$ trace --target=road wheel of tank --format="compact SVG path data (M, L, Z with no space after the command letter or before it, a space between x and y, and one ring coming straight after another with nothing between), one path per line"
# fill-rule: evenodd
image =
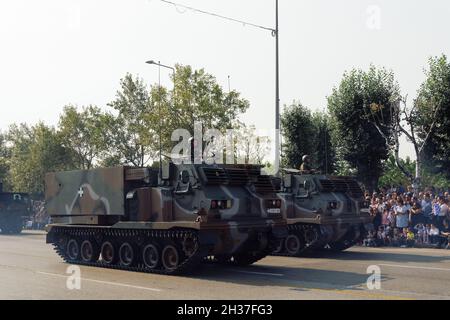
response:
M309 228L305 228L304 232L304 236L305 242L307 247L313 246L318 240L319 238L319 234L317 230L315 228L311 227Z
M303 242L299 235L297 234L291 234L286 237L286 238L284 242L285 246L285 250L289 255L293 255L294 256L299 255L304 247Z
M158 269L161 263L161 256L160 252L161 252L158 245L149 243L145 246L142 251L142 260L146 268L152 270Z
M180 263L180 255L178 250L175 245L171 244L166 244L168 245L165 245L162 251L161 258L164 269L168 271L172 271L176 270Z
M67 244L66 250L67 258L71 261L75 261L79 259L80 257L80 248L77 240L73 239L70 239Z
M81 245L80 248L80 252L81 260L85 262L94 262L98 260L100 254L100 250L98 248L96 244L95 244L90 240L84 240Z
M120 246L119 251L119 261L122 266L124 266L128 267L133 265L136 263L137 257L136 251L132 244L128 242L125 242Z
M117 251L116 248L113 243L109 241L104 241L101 247L101 253L102 261L108 265L112 265L116 263L118 259Z
M360 234L360 231L358 230L350 229L345 235L344 237L343 237L338 241L331 243L328 244L330 248L328 249L335 252L340 252L345 250L355 245L356 241Z
M195 253L198 249L198 242L196 238L192 236L187 236L183 239L182 246L183 252L185 255L188 258L195 254Z
M279 239L274 247L275 247L273 251L274 254L281 254L283 252L285 243L285 239Z

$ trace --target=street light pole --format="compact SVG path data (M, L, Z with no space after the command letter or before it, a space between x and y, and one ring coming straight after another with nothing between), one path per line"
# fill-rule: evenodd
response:
M158 104L159 125L159 178L162 182L162 132L162 127L161 106L161 71L161 65L159 60L158 63L158 97L159 95Z
M174 98L175 100L175 68L165 65L161 64L160 61L156 62L154 60L150 60L145 62L148 64L157 65L158 67L158 89L159 101L158 105L159 123L159 176L161 180L162 178L162 126L161 105L161 71L160 73L161 67L163 67L172 70L173 74L174 87L173 92Z
M280 127L280 105L279 82L279 44L278 7L278 0L275 0L275 29L268 27L229 17L225 16L215 13L202 10L171 1L165 0L160 0L163 2L176 7L184 8L184 9L218 18L229 21L239 23L257 28L265 30L270 31L275 38L276 44L276 55L275 62L276 66L275 95L275 127L276 131L275 136L275 163L277 167L280 162L281 147L280 140L281 142Z
M276 21L274 34L275 32L276 50L275 57L276 63L276 81L275 88L276 92L275 97L276 100L275 105L275 145L275 163L279 165L280 161L280 147L281 149L280 142L280 111L279 76L279 36L278 13L278 0L276 0L276 7L275 12L276 16L275 19Z

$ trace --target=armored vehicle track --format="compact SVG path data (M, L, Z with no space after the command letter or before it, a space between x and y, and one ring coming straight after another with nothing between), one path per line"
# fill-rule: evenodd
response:
M53 227L47 237L47 242L52 242L55 250L60 257L67 263L140 272L173 275L189 273L202 262L228 264L242 266L249 265L269 255L273 248L273 243L264 251L256 254L248 253L242 253L234 255L220 256L209 255L214 246L210 244L201 244L197 230L151 230L119 229L104 227Z
M319 249L326 244L321 237L320 230L319 226L311 224L292 224L288 226L288 237L280 242L277 247L272 253L272 255L279 256L302 256L310 254L315 250Z
M101 228L56 227L51 230L48 236L53 239L58 238L58 241L54 243L55 251L68 263L133 271L171 275L191 272L206 256L212 246L206 245L199 245L198 232L189 230L129 230L123 229Z

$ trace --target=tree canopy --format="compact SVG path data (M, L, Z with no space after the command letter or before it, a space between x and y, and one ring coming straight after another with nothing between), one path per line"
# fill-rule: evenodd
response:
M445 55L429 58L428 67L425 71L426 79L421 85L419 90L417 99L418 109L414 119L417 124L418 129L423 138L433 121L429 118L433 115L430 111L437 106L437 122L432 131L424 153L425 164L428 169L436 173L443 173L450 179L450 63Z
M281 122L282 134L284 139L282 148L283 152L283 159L282 164L287 167L300 168L302 156L307 154L312 155L315 149L314 140L316 133L316 129L314 125L311 111L308 108L297 102L295 102L289 106L285 107L283 114L281 116Z
M334 171L335 151L331 143L330 122L327 114L320 112L312 113L308 108L297 102L293 102L290 106L286 107L281 117L282 132L284 140L283 145L283 165L289 167L300 168L302 156L307 154L311 156L314 167L318 170L324 173L330 173Z
M168 154L177 142L170 141L174 129L185 129L193 136L195 123L201 122L204 129L217 129L224 135L229 128L238 129L234 138L233 157L247 163L264 163L270 150L268 136L258 136L256 128L239 122L238 116L249 108L249 102L236 91L225 91L217 82L216 78L203 69L195 70L188 66L176 65L172 76L173 86L168 88L156 84L148 85L139 77L127 73L119 82L119 87L113 100L104 107L90 105L79 107L69 104L64 107L56 127L49 126L41 121L35 125L12 124L6 132L0 132L0 181L10 190L42 195L45 172L119 165L145 166L158 158L160 136L163 153ZM367 70L354 69L344 74L342 79L328 97L328 112L313 112L299 102L294 102L285 108L281 118L283 140L282 165L298 169L303 155L308 154L312 157L313 167L325 173L356 175L368 190L374 190L378 185L406 183L405 177L399 176L398 161L396 170L389 148L397 138L392 111L402 98L392 71L372 66ZM423 185L447 186L450 180L450 64L445 56L430 58L425 74L426 78L420 87L411 112L399 120L410 125L410 131L415 131L418 142L427 141L424 151ZM410 171L412 165L420 163L401 159L400 163Z
M60 117L58 129L58 134L63 147L72 152L74 165L78 169L91 169L106 151L111 142L110 136L108 133L113 119L111 114L103 113L99 107L93 106L83 107L80 112L75 106L69 105L64 108Z
M7 147L7 139L6 134L0 132L0 183L2 183L5 188L6 188L9 182L9 177L10 157L10 148Z
M8 138L12 145L11 149L10 172L10 181L13 191L18 191L27 192L37 195L42 195L44 188L44 178L46 173L56 171L74 169L72 153L66 148L62 144L61 138L53 127L50 127L40 122L32 127L25 124L17 125L12 125L9 130L9 136Z
M116 159L120 163L128 163L135 166L144 166L154 155L154 150L153 146L156 139L154 120L155 109L150 98L150 93L142 79L127 74L124 78L120 80L120 89L117 91L115 100L108 104L111 107L116 111L117 115L109 124L109 131L111 135L112 142L107 160Z
M241 97L237 91L225 92L213 76L202 69L194 70L189 66L177 65L174 73L175 88L167 89L156 84L148 86L141 78L127 73L121 80L114 99L108 104L109 110L92 105L79 107L69 104L64 107L56 127L52 127L41 122L32 126L25 124L11 125L8 131L0 134L0 180L8 190L27 192L37 195L42 195L44 191L44 176L46 172L74 169L88 169L99 166L110 166L121 165L144 166L156 159L159 151L159 134L160 130L164 152L169 152L175 143L170 140L172 131L179 128L186 129L193 135L194 121L202 122L204 128L218 129L223 132L227 129L232 128L239 114L245 112L249 106L249 102Z
M374 105L382 108L381 113L385 121L390 122L389 105L396 102L399 96L399 88L392 72L383 68L378 69L371 65L369 70L354 69L345 73L338 87L334 88L328 99L328 108L332 117L333 131L332 137L333 143L338 150L338 155L356 169L356 174L369 190L374 190L377 186L379 178L383 171L382 161L388 158L389 151L386 141L371 121L369 121L367 109ZM388 137L390 132L384 132Z

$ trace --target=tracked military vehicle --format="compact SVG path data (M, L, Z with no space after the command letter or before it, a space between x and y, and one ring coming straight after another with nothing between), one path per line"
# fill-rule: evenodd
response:
M156 273L171 274L188 272L202 261L207 261L248 265L268 255L279 241L287 236L286 224L280 212L281 200L277 197L269 176L261 175L259 166L241 165L173 164L168 162L162 169L121 167L53 173L46 174L46 207L53 223L47 226L47 243L53 244L57 252L66 262L87 265Z
M342 251L352 246L364 237L367 231L373 229L372 222L369 212L364 206L363 192L357 182L352 178L348 177L324 175L292 169L284 170L282 179L278 180L279 191L278 195L282 198L282 211L288 225L289 236L282 241L274 252L275 255L299 256L323 249L335 251Z
M31 211L30 199L28 194L24 193L16 193L2 192L2 185L0 182L0 232L3 234L17 234L21 233L23 228L24 218L30 215Z

